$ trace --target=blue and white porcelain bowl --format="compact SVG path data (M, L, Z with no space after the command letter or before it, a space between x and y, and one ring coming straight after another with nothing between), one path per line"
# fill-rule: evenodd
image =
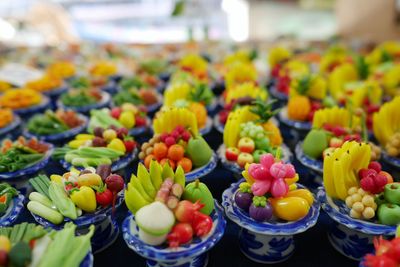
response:
M64 132L55 134L47 135L39 135L29 132L26 128L24 131L24 136L28 138L32 138L34 137L38 139L39 140L52 143L59 144L61 145L68 141L72 139L77 135L83 132L86 128L88 124L88 118L85 116L81 114L77 115L82 122L82 124L74 128L68 130Z
M373 245L373 238L381 235L387 237L394 237L396 230L396 226L383 225L372 221L360 220L349 217L349 210L344 201L331 199L333 198L327 196L323 187L320 187L317 195L318 199L321 203L323 209L331 218L334 222L331 229L328 232L328 238L334 248L343 255L351 259L359 261L368 253L372 253L374 248Z
M215 114L215 112L216 112L219 105L217 98L214 97L210 104L206 106L206 107L208 114Z
M272 85L269 89L269 91L272 97L276 99L280 102L287 102L288 100L288 95L279 91L275 85Z
M222 144L219 148L217 152L218 155L221 162L224 167L235 174L240 179L242 176L241 172L245 169L241 167L235 162L227 160L225 154L226 149L225 145ZM282 158L281 156L282 161L286 163L290 163L292 161L293 157L292 153L288 147L284 144L281 145L282 153Z
M89 252L82 261L80 265L80 267L93 267L94 259L92 252Z
M131 153L127 155L124 156L118 160L113 162L111 166L111 170L112 172L116 172L121 170L128 166L136 157L137 152L137 148L135 148L135 150ZM60 162L64 169L68 170L69 171L73 167L72 164L62 159ZM83 167L74 167L79 170L83 170L85 168Z
M302 146L303 142L300 142L296 145L295 152L296 157L303 166L307 167L310 171L319 176L323 176L323 161L314 159L304 154L304 152Z
M11 123L4 127L0 128L0 140L7 138L13 139L18 137L20 134L21 118L17 115L14 114L13 116L13 120Z
M41 103L37 104L37 105L25 108L16 109L12 110L23 119L27 119L37 113L41 113L47 109L50 105L50 101L48 97L42 95L42 99Z
M6 182L21 192L22 194L27 195L29 194L32 188L28 181L29 179L33 177L46 167L54 150L53 145L49 143L45 143L49 148L44 155L42 159L31 165L23 169L12 172L6 172L0 173L0 182Z
M91 110L94 109L99 109L107 107L109 107L111 102L111 98L109 94L105 92L101 92L101 95L102 97L100 101L96 103L84 106L78 106L80 107L74 106L65 106L60 99L57 102L57 107L61 109L69 109L82 114L89 115Z
M66 83L63 83L62 85L57 88L46 91L43 92L43 94L47 96L52 100L56 100L61 94L65 92L69 89Z
M208 256L207 251L214 247L222 237L225 231L226 223L221 206L215 200L215 209L211 215L213 222L213 227L210 233L206 236L201 238L197 237L193 239L191 243L186 245L182 245L174 249L168 248L167 245L153 246L146 244L139 238L139 229L135 221L134 215L129 216L122 222L122 229L123 237L128 247L141 256L147 259L147 267L165 267L169 266L174 267L206 267L208 260Z
M153 114L162 106L163 100L163 96L159 93L157 91L156 96L158 100L156 103L150 105L146 105L147 111L148 113Z
M386 151L382 148L381 150L382 156L382 160L393 168L398 171L400 171L400 158L398 157L393 157L388 155Z
M77 234L85 234L89 231L89 227L94 224L95 230L93 237L91 239L92 249L93 253L97 253L102 251L114 243L117 238L119 234L119 230L118 225L112 213L112 207L110 206L106 208L101 208L97 210L93 213L87 213L79 217L75 220L65 218L63 223L59 225L56 225L39 216L35 214L31 213L36 222L46 228L48 227L55 230L59 230L63 228L65 223L72 222L77 225ZM124 200L122 191L118 196L116 203L116 208L120 206Z
M4 227L11 226L22 212L24 208L24 203L25 197L21 194L19 194L13 198L9 206L4 214L0 216L0 227Z
M149 131L151 123L151 119L150 121L149 117L146 117L146 125L141 126L139 127L135 127L129 130L129 136L133 136L136 137L144 134Z
M300 233L304 232L316 224L319 214L319 203L316 199L305 217L297 221L291 222L271 221L273 222L258 222L249 217L248 213L240 209L236 204L234 198L239 186L245 180L243 179L235 183L225 190L222 196L222 204L225 209L225 213L228 218L242 228L239 234L240 249L245 256L254 261L265 264L271 264L285 261L293 254L295 246L293 236ZM299 189L305 187L298 185Z
M210 133L210 130L211 132L213 126L213 122L211 118L209 117L207 117L206 124L200 129L199 130L200 135L204 136L205 135L209 133Z
M205 176L211 172L216 168L218 160L218 158L215 152L213 152L213 154L211 158L207 164L201 167L194 169L191 171L185 174L186 178L186 182L191 182L195 180Z
M120 86L119 88L118 83L113 80L109 80L106 85L101 86L101 90L106 92L112 95L116 94L120 89Z
M303 140L307 133L311 130L312 126L312 123L308 121L297 121L289 119L287 113L287 108L285 107L283 108L282 108L278 115L278 118L281 123L282 127L282 133L285 137L290 136L296 141L297 140Z

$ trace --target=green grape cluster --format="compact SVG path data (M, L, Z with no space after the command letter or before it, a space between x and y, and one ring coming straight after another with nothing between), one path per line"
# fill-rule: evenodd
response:
M254 122L250 121L245 123L240 124L240 137L248 137L254 140L257 139L263 138L265 135L265 133L263 127L259 125L256 125Z

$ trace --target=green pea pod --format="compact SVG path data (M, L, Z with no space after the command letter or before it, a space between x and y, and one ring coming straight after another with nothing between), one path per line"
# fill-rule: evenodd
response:
M66 217L70 218L74 220L77 218L77 214L75 205L70 198L69 198L64 190L63 186L57 183L51 181L48 191L50 198L57 208L62 215Z

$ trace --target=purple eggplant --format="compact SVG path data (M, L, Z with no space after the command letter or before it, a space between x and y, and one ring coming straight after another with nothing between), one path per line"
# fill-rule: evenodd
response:
M252 204L253 194L247 192L243 192L239 191L235 194L235 202L238 207L246 211L248 211L251 204Z
M272 216L273 214L273 210L271 204L267 201L265 197L260 197L257 196L253 197L253 203L250 205L249 212L250 217L255 220L261 222L269 220Z

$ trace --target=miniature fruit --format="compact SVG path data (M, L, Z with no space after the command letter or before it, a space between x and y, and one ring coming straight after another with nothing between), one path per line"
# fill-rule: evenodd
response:
M109 142L110 141L116 138L117 138L117 134L116 131L115 131L111 129L108 129L104 131L103 134L102 133L104 139Z
M238 145L239 150L244 153L251 153L253 152L255 148L255 144L253 140L251 138L247 137L244 137L239 140Z
M130 129L134 127L135 125L135 117L133 113L134 112L128 111L123 111L120 116L118 120L125 128Z
M384 204L381 204L378 209L378 213L377 211L379 222L386 225L398 225L400 222L400 206L396 204L393 204L388 203Z
M270 202L273 208L274 213L278 218L289 221L295 221L300 219L307 215L309 211L310 206L306 199L299 197L285 197L281 198L270 198Z
M158 160L160 160L166 157L168 152L168 148L166 144L162 143L157 143L154 145L153 154Z
M192 161L188 158L185 157L183 158L177 162L177 166L181 166L184 171L184 173L187 173L191 171L193 166L192 165Z
M288 115L289 119L301 121L305 121L307 118L311 110L311 104L309 98L305 96L298 95L290 98L288 103L287 110Z
M225 156L228 161L236 161L238 159L239 153L239 149L235 147L231 147L227 148L225 152Z
M110 143L107 146L107 148L113 149L117 151L119 151L125 154L126 150L125 144L124 143L121 139L117 138L113 139L112 139Z
M175 145L170 146L168 149L168 158L174 161L178 161L182 159L184 156L184 148L180 145L175 144Z
M251 164L252 163L254 162L254 159L252 155L248 153L240 153L237 160L238 165L243 168L246 164L247 163Z
M328 147L327 136L326 132L324 130L312 129L307 135L304 140L303 142L303 146L304 154L312 158L316 159L320 158L323 153L324 150Z
M194 218L191 225L196 236L202 237L206 235L211 231L213 224L213 222L210 216L206 215L203 213L199 212L195 212Z
M273 213L271 205L267 200L265 197L255 196L254 195L252 204L250 205L249 212L250 217L255 220L261 222L268 220L271 218Z
M201 204L198 200L194 203L191 202L187 200L183 200L181 201L180 201L174 212L176 219L180 222L187 223L191 223L193 220L195 211L198 211L204 207L204 204Z
M400 205L400 183L391 183L393 184L389 184L385 185L384 190L384 196L387 201L392 204L395 204Z
M175 248L182 244L185 244L191 241L193 236L193 230L191 224L187 223L178 223L173 227L171 232L169 233L167 237L169 245L169 247Z
M200 136L195 136L190 139L188 143L186 152L191 160L192 160L193 165L196 167L204 166L205 165L209 162L213 155L213 151L212 150L205 140Z
M199 200L201 204L204 204L204 207L199 211L207 215L211 214L211 213L214 209L214 200L212 194L208 188L204 183L201 183L197 178L197 180L187 185L186 186L182 198L194 202L198 200Z
M266 151L257 149L257 150L254 151L252 155L253 155L253 158L255 163L259 163L260 161L260 159L262 155L267 153Z

